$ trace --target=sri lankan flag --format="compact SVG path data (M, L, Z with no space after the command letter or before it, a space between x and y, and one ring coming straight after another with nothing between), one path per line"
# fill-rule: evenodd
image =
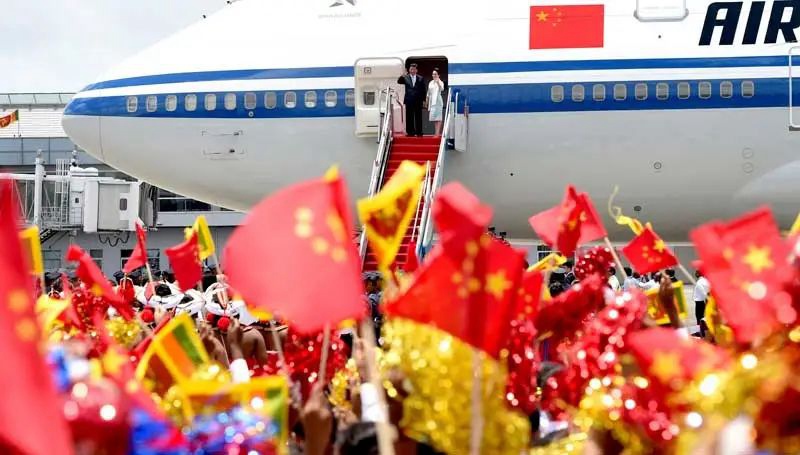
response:
M417 208L421 190L422 181L425 175L425 167L409 161L403 161L398 169L381 191L375 197L358 200L358 210L360 218L365 227L368 239L377 259L379 268L385 270L392 264L399 250L400 246Z
M5 128L15 122L19 120L19 110L16 110L4 116L0 117L0 128Z
M27 260L27 264L29 268L29 272L33 275L40 276L44 273L43 262L39 232L39 228L36 226L32 226L20 232L20 236L23 252Z
M197 217L195 222L192 227L185 230L185 239L189 241L193 233L197 233L197 238L199 249L199 254L200 260L204 260L213 255L216 250L214 241L212 236L205 216L201 215Z
M184 313L175 317L156 334L141 359L136 371L137 380L149 379L145 381L155 393L163 394L173 385L181 385L189 382L196 371L203 365L208 363L209 359L206 351L195 329L194 323L189 315Z
M660 325L670 324L670 320L667 312L663 309L659 299L659 288L654 288L645 292L648 302L648 314L654 321ZM684 284L680 281L676 281L672 286L674 293L673 303L677 309L680 319L685 320L687 316L687 312L684 294Z

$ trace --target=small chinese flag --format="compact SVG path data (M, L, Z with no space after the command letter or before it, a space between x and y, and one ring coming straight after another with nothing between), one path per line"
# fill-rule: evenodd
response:
M405 235L417 209L420 196L422 181L425 175L425 167L410 161L403 161L389 181L376 196L359 200L357 205L360 218L365 227L367 236L381 270L387 270L394 260L399 250Z
M499 241L483 236L478 246L484 254L468 254L463 262L456 261L441 248L435 249L416 275L413 283L405 292L386 304L386 313L435 327L450 334L496 358L507 340L510 322L514 314L517 291L523 271L524 255ZM482 273L467 274L469 270L482 270ZM485 262L479 265L472 264L475 259Z
M41 276L44 272L43 260L42 256L41 245L38 226L32 226L20 232L20 237L22 244L24 256L27 260L26 262L32 275Z
M124 274L129 274L139 268L144 267L147 263L148 258L147 257L146 234L141 223L142 222L136 222L136 228L137 244L123 269Z
M748 343L759 340L787 324L792 324L797 321L798 315L785 288L793 277L793 270L789 262L790 248L781 236L778 226L770 210L765 207L749 213L729 223L713 222L702 226L691 232L691 237L702 263L705 274L709 280L724 320L732 329L737 342Z
M639 331L629 334L626 338L626 343L642 371L649 377L664 386L676 389L681 388L686 382L695 379L700 375L727 368L731 360L727 351L701 340L691 337L681 335L673 329L661 328L653 328L647 330Z
M200 256L200 260L204 260L213 255L216 250L215 244L205 216L201 215L197 217L195 222L192 227L185 230L185 239L189 240L193 232L196 233Z
M643 231L632 240L627 246L622 249L623 253L636 271L642 274L653 273L677 265L678 261L671 250L667 247L664 241L650 228L646 227Z
M602 48L604 44L604 5L553 5L531 6L530 11L530 49L598 48Z
M470 253L482 254L485 250L477 248L478 242L487 231L493 215L493 211L491 207L482 203L479 198L457 181L446 185L438 191L437 195L432 208L433 217L441 240L440 244L446 254L450 256L455 262L461 262ZM485 263L479 258L474 256L473 260L479 265ZM479 274L483 272L480 271L472 271Z
M56 394L49 369L44 361L40 347L41 336L34 309L33 296L17 229L19 218L14 185L10 180L0 178L0 265L0 354L5 366L0 371L0 389L4 392L0 405L0 448L2 453L59 455L74 453L69 430L64 418L62 401ZM46 428L46 438L41 432Z
M343 179L336 174L290 186L263 200L254 208L229 239L224 253L225 269L231 286L243 296L249 305L275 313L288 320L299 332L310 333L324 329L327 324L335 328L342 320L360 318L365 313L360 267L361 260L350 237L352 231L348 197Z
M115 292L109 281L98 267L92 258L82 249L78 246L73 244L69 248L66 255L66 260L78 263L76 271L77 276L91 293L98 297L103 297L117 310L120 315L127 320L133 319L133 312L128 302L124 302L122 298Z
M564 199L560 205L535 215L529 219L529 223L540 238L547 244L567 256L573 255L578 245L593 241L607 236L607 233L598 214L588 194L579 192L571 185L567 187Z
M164 250L169 260L179 286L182 291L192 289L202 278L202 265L200 259L198 237L197 233L193 232L189 239L178 245Z

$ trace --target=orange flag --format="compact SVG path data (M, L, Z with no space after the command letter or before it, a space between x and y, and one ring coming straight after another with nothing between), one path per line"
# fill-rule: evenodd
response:
M540 238L551 247L555 248L566 256L573 254L578 245L606 237L607 233L597 212L587 193L578 193L574 186L570 185L567 189L564 199L560 205L535 215L529 219L529 223Z
M793 277L793 271L789 263L790 248L781 236L780 231L769 209L763 208L747 214L729 223L713 222L700 227L691 232L691 237L701 260L705 274L711 283L713 292L724 320L733 330L736 340L741 343L748 343L759 339L786 325L798 321L798 315L792 304L792 299L784 289Z
M665 243L651 228L647 227L630 242L627 246L622 249L623 253L636 271L642 274L653 273L671 267L676 266L678 262L672 251L667 247Z
M72 444L69 431L63 416L60 399L56 395L50 372L43 359L39 346L40 335L35 313L31 284L26 268L17 230L19 217L13 182L0 178L0 272L0 356L5 366L0 371L0 387L3 391L3 398L0 403L0 451L4 453L37 454L72 454Z
M286 188L260 202L249 214L240 227L235 230L227 244L224 256L224 267L231 285L252 305L280 315L300 331L308 333L323 329L328 324L335 327L342 320L360 318L366 310L360 273L360 258L351 239L352 221L344 180L337 175L328 178L312 180Z

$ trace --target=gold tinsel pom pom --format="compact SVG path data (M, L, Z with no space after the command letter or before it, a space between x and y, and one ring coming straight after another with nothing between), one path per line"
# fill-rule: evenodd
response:
M401 319L393 319L384 326L384 335L388 349L381 366L385 369L398 368L405 374L411 386L411 391L403 403L403 418L400 424L403 432L409 437L432 446L437 450L451 454L464 454L470 452L472 395L473 358L474 348L460 340L432 327ZM481 453L502 454L519 454L529 446L530 428L527 417L507 408L504 400L506 371L504 365L480 352L479 356L482 374L482 398L483 434Z
M141 328L135 320L127 321L120 317L115 317L106 321L106 327L111 337L118 343L128 348L131 348L140 340Z

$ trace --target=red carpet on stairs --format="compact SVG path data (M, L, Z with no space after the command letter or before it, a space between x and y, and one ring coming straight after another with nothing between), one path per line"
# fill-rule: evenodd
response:
M404 160L410 160L424 166L427 162L431 162L431 180L432 178L438 156L441 138L432 136L418 137L407 137L403 135L395 135L390 149L385 172L382 180L385 185ZM395 262L396 267L402 268L405 264L408 256L408 248L415 222L412 218L412 223L404 238ZM365 271L377 271L377 261L368 247L363 269ZM421 217L423 208L421 203L416 217Z

